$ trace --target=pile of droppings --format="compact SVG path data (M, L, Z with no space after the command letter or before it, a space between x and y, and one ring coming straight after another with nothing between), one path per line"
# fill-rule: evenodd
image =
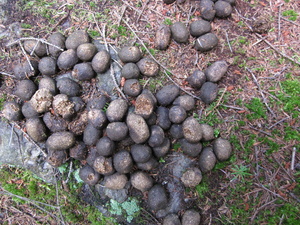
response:
M124 93L131 101L120 98L112 100L105 94L86 100L81 97L85 91L81 83L91 80L109 70L112 62L110 53L105 50L99 51L85 31L79 29L66 38L60 33L53 33L47 40L51 45L32 40L24 41L24 49L29 53L33 53L41 59L28 61L14 65L14 76L18 81L14 93L17 97L16 101L8 102L4 105L3 114L9 121L22 121L25 117L25 126L27 134L36 142L45 143L47 154L46 162L57 168L67 161L70 157L81 162L80 177L86 184L91 185L101 184L108 190L117 190L133 188L148 194L147 202L150 209L156 212L167 207L169 199L166 188L162 184L155 182L150 172L157 167L160 159L172 152L172 143L178 142L183 153L189 157L198 161L197 166L190 168L183 172L179 178L185 187L194 187L202 181L202 174L212 170L217 161L225 161L230 157L232 150L230 142L220 137L215 139L214 128L206 124L200 124L198 120L191 116L196 103L194 98L186 94L182 95L178 86L173 84L165 86L156 93L143 88L138 80L141 76L154 77L159 74L160 66L152 59L143 56L139 48L135 46L124 47L117 53L122 66L121 74L125 81L123 88ZM201 90L199 96L204 103L209 104L214 101L218 93L218 87L217 82L226 74L228 67L225 61L217 61L210 65L204 72L196 70L187 80L191 87ZM197 38L195 48L201 51L202 42L198 40L206 35L212 35L209 22L202 20L193 22L190 27L190 34ZM185 27L179 22L174 24L170 28L162 27L160 32L174 38L178 42L185 42L188 37ZM200 214L193 210L187 210L181 220L182 224L195 220L192 224L199 224ZM177 214L168 214L164 219L164 224L181 224ZM164 49L168 46L169 40L164 40L158 36L157 48ZM228 16L218 11L218 2L213 6L217 16L222 17ZM67 71L71 71L71 76L60 76ZM201 147L204 141L208 147ZM213 49L209 47L202 51ZM215 38L207 37L210 41Z

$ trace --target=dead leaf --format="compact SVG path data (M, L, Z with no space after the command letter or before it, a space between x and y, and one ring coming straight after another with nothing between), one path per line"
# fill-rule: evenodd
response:
M231 86L227 87L227 91L231 91L235 88L232 84Z
M239 110L241 111L237 111L237 113L241 114L246 112L246 110Z
M296 187L297 183L295 182L293 183L286 188L287 190L291 191Z
M279 190L278 189L278 193L281 197L286 198L288 196L286 194Z
M245 203L245 209L244 207L245 211L248 211L250 207L248 203Z

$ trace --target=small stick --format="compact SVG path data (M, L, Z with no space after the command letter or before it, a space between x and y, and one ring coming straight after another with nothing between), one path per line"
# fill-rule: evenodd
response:
M264 186L265 185L255 183L256 186L260 187L265 190L271 193L275 196L278 197L287 202L287 200L278 194L270 190Z
M5 46L8 47L9 47L16 44L20 44L21 41L32 40L39 41L43 43L56 48L60 50L60 51L64 51L65 50L53 44L46 41L47 40L31 37L22 37L24 38L17 39L17 40L10 43Z
M224 94L226 93L227 87L225 87L223 92L220 98L217 103L213 108L212 110L208 112L209 113L205 115L208 116L214 109L218 107L220 103L223 98Z
M279 5L278 16L278 35L277 40L279 41L280 40L281 30L281 20L280 22L281 16L281 8L282 4Z
M287 118L284 118L270 126L271 127L266 128L270 130L271 129L277 125L288 119L289 119L289 117L285 117Z
M290 196L294 198L298 203L300 203L300 199L293 193L292 192L288 192Z
M272 155L273 159L275 159L275 160L281 168L289 177L293 182L295 182L294 178L289 174L287 170L283 167L279 161Z
M136 23L138 23L142 15L145 10L146 7L149 2L149 0L147 0L144 4L140 13L139 14L138 18L136 19Z
M56 193L56 202L58 209L59 213L61 220L60 218L62 225L65 225L64 219L60 208L62 208L58 205L60 205L59 202L59 197L58 190L57 179L55 179L55 183Z
M258 129L254 127L249 125L250 128L254 130L258 131L269 136L272 136L271 133L266 132L260 129Z
M300 26L300 24L299 24L295 22L290 20L283 17L280 18L291 23L297 26Z
M13 75L9 74L5 72L0 71L0 74L11 77L16 77Z
M229 40L227 30L225 30L226 37L229 48L232 54L233 51Z
M73 170L72 169L73 163L72 159L70 162L68 175L66 180L64 181L66 185L68 182L70 177Z
M257 80L257 79L253 73L250 69L246 67L246 70L252 75L254 82L257 86L260 93L263 99L263 101L266 106L268 110L272 115L274 117L276 117L275 113L272 110L268 105L265 97L261 89L260 85Z
M263 40L267 38L267 36L263 37L262 39L260 39L253 44L252 43L252 47L263 41Z
M27 54L26 53L25 49L24 49L22 44L21 41L18 42L20 46L22 52L26 58L26 59L28 62L31 70L33 71L34 69Z
M128 100L122 91L119 87L119 86L116 81L116 79L114 75L113 65L111 63L110 70L111 73L110 74L113 81L114 85L115 86L117 90L126 101L128 101Z
M296 151L296 147L293 147L292 152L291 168L292 172L295 168L295 161Z
M233 109L240 110L241 111L245 109L239 107L227 105L222 104L222 106Z
M253 221L254 220L256 216L259 211L267 206L272 203L276 201L278 199L276 198L268 202L256 209L253 215L252 215L250 220Z

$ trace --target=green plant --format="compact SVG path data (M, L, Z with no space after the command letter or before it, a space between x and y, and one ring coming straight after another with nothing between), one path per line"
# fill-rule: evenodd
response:
M6 94L2 94L2 96L0 98L0 112L3 108L4 103L6 100Z
M297 20L297 16L300 15L295 11L291 9L292 10L287 10L283 12L282 11L282 15L287 17L288 15L289 19L289 20L296 21Z
M172 24L172 23L171 19L167 18L164 20L164 24L171 26Z
M21 27L25 29L29 29L33 27L29 24L25 23L21 23Z
M250 176L253 174L249 173L250 169L246 166L242 165L234 165L232 169L233 172L231 173L235 175L233 179L237 179L242 181L243 183L244 181L245 177Z

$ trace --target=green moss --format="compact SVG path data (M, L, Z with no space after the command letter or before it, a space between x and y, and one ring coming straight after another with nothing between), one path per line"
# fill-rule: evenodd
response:
M261 118L265 119L267 118L266 111L265 107L262 101L258 98L252 98L249 104L245 104L245 105L251 112L251 114L249 114L248 113L247 118L251 120L255 119L259 119Z

